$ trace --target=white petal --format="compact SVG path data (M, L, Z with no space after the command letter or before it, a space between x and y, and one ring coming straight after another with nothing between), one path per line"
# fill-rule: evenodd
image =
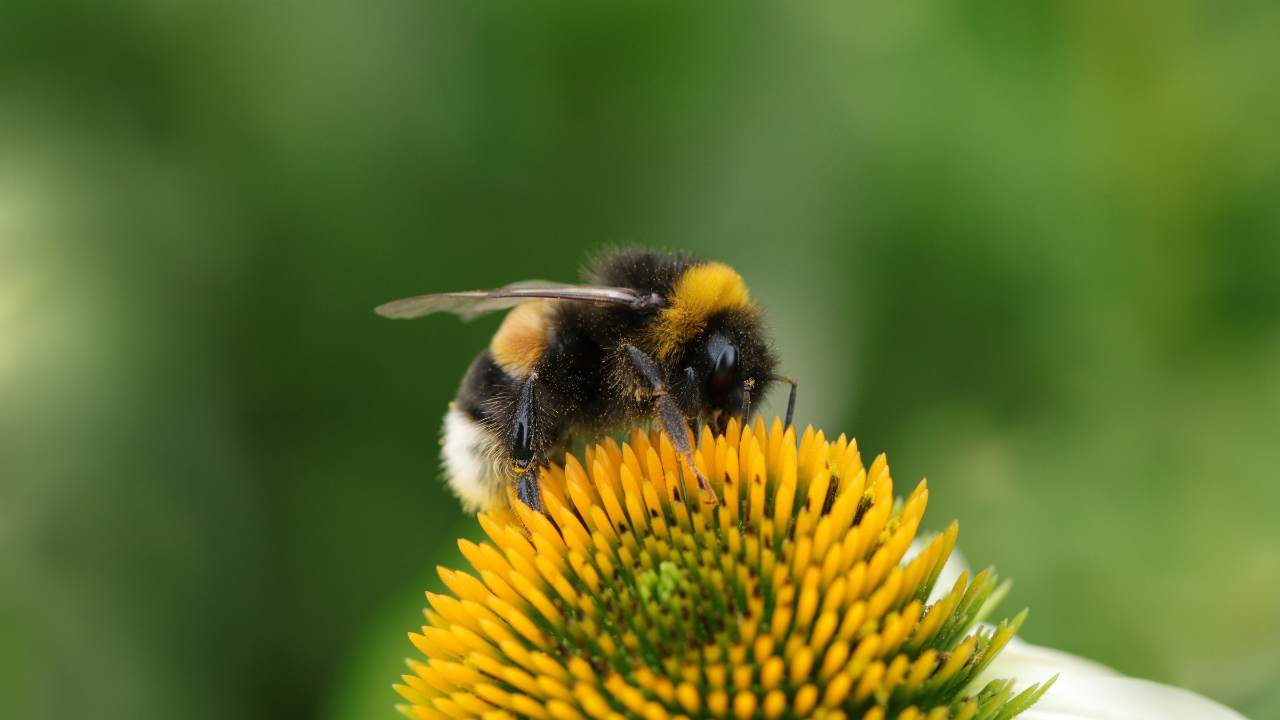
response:
M986 670L985 675L996 678L1018 678L1020 687L1033 684L1056 674L1072 678L1095 677L1120 677L1118 672L1102 664L1051 648L1030 644L1015 636L995 658Z
M983 674L978 684L997 678L1015 678L1019 690L1031 684L1045 681L1057 673L1058 680L1031 709L1017 717L1024 720L1245 720L1239 713L1190 691L1146 680L1124 677L1104 665L1059 651L1030 644L1015 638L996 658Z

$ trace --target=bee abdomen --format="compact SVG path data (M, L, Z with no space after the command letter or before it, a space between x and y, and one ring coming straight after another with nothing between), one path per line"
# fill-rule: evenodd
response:
M484 426L459 407L451 407L445 415L441 457L445 467L447 481L451 489L468 511L483 510L501 500L507 479L502 470L502 446Z

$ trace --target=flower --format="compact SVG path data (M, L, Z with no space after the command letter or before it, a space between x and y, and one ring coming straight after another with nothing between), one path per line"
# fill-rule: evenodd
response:
M928 540L915 537L929 496L925 482L895 502L889 468L882 454L864 469L855 442L807 429L797 446L793 429L757 420L753 428L731 423L723 437L704 429L694 460L722 501L713 505L684 493L697 485L664 436L634 429L622 447L609 439L543 474L545 517L516 502L513 509L478 516L490 543L459 542L475 572L439 570L452 595L428 594L427 627L409 637L429 660L408 660L411 671L395 689L407 700L399 711L413 718L663 718L668 717L937 719L960 718L1043 720L1243 720L1240 714L1186 690L1121 675L1102 665L1016 638L1027 612L993 627L980 622L1007 591L989 569L971 575L955 550L957 524Z
M478 516L489 543L459 542L473 572L439 569L451 595L428 594L427 626L409 636L428 661L411 660L398 691L409 703L398 708L409 717L654 718L676 717L795 718L1010 718L1032 705L1053 681L1021 687L1009 679L978 680L1019 629L1026 612L993 627L976 625L1006 591L990 570L961 574L929 599L958 537L954 522L906 561L929 497L924 481L899 501L883 454L864 469L856 443L807 429L797 445L794 429L757 420L751 429L732 423L722 437L704 429L694 460L721 499L717 505L683 493L697 493L695 480L664 436L635 429L622 447L609 439L543 474L544 516L517 503L512 511Z
M1058 679L1035 707L1020 716L1019 720L1246 720L1240 713L1187 690L1142 679L1126 677L1100 664L1053 649L1036 646L1015 637L987 669L987 674L995 676L1044 677L1052 673Z
M1015 636L984 672L977 682L1003 677L1014 677L1017 690L1026 687L1032 678L1054 677L1055 681L1033 708L1018 717L1022 720L1245 720L1239 713L1187 690L1142 679L1127 677L1099 663L1053 649L1034 645ZM936 587L942 589L969 570L959 552L953 552L941 572ZM908 560L924 549L923 543L917 541L907 553Z

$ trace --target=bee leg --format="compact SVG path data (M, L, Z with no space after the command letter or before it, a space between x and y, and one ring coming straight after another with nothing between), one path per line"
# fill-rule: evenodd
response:
M668 388L656 363L642 351L628 343L625 348L634 367L649 385L654 397L658 418L675 449L688 464L698 481L699 489L704 495L708 504L719 504L719 499L704 474L698 469L694 460L687 419L669 393ZM684 497L688 497L687 491L682 488Z
M701 399L698 376L692 367L687 367L677 376L672 378L672 385L670 391L676 401L678 406L687 419L694 432L696 438L702 426L711 422L709 417L705 416L702 410Z
M797 394L797 387L798 383L795 379L779 375L775 375L770 379L780 382L788 383L790 387L784 423L784 428L792 426L793 417Z
M698 378L692 366L684 368L685 383L688 389L688 396L686 400L687 404L691 407L697 408L701 406L701 399Z
M694 459L687 420L669 395L663 394L656 397L657 415L674 448L688 464L697 479L699 488L704 495L704 501L708 504L719 504L719 499L706 477L697 466Z
M705 424L711 424L711 419L702 412L701 395L698 376L692 367L686 367L683 371L680 385L676 390L682 410L690 420L695 430L695 437L700 428ZM716 428L712 424L713 431Z
M516 494L519 500L532 509L538 512L543 512L543 506L540 494L540 486L538 480L538 474L536 469L530 468L520 475L517 481Z
M513 423L507 439L510 452L518 475L516 491L517 497L532 509L541 512L542 508L537 472L537 465L534 461L534 435L536 428L534 404L534 384L537 379L537 372L531 374L521 385L518 391Z

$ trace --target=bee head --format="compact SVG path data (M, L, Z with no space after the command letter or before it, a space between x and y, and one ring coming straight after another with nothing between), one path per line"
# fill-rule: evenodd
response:
M730 418L743 419L767 388L775 371L776 361L764 341L754 313L734 312L715 317L708 324L707 329L684 353L683 373L684 395L691 400L696 399L697 408L689 407L690 414L702 414L716 433L723 432Z
M686 267L675 280L649 331L649 339L656 358L669 369L677 398L687 416L701 416L718 432L722 432L731 418L745 418L774 377L776 361L765 342L758 311L751 301L742 277L728 265L716 262L696 262Z

